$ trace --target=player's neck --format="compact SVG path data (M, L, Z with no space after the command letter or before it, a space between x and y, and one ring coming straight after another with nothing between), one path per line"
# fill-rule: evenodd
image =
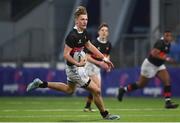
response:
M78 33L83 33L84 30L79 28L78 29L78 25L77 27L75 24L74 29L76 29Z
M166 40L164 40L165 44L169 44L170 42Z
M102 38L98 37L97 36L97 40L101 43L107 43L107 39Z

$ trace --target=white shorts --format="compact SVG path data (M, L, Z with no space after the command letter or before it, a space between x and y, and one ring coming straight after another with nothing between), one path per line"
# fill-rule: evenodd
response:
M166 67L163 63L161 66L156 66L149 62L150 61L146 58L142 64L141 69L141 75L145 76L143 77L151 78L155 77L158 71L166 69Z
M101 71L99 67L96 65L90 62L87 62L85 66L86 72L88 75L89 76L97 75L99 79L100 80L101 80L101 76L100 71Z
M74 66L76 65L70 66L66 65L66 69L67 81L70 83L76 84L80 86L81 87L87 87L89 85L90 81L90 79L88 75L86 74L85 67L80 67Z

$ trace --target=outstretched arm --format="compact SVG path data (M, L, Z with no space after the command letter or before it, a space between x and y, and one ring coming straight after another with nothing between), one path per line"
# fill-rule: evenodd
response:
M113 68L114 67L113 63L100 52L89 40L85 45L87 49L91 51L91 52L97 56L99 56L97 57L101 59L106 63L107 63L110 68Z

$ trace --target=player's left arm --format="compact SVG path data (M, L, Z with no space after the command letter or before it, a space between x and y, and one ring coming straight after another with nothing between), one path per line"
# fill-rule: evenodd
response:
M114 67L113 63L100 52L89 40L85 45L85 47L89 50L94 54L98 56L98 58L102 59L105 63L106 62L112 69Z

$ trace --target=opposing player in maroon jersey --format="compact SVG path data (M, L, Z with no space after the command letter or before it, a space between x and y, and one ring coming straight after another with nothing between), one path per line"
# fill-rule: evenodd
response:
M135 83L130 84L122 88L122 87L119 88L118 99L119 101L123 101L122 100L124 93L133 91L137 89L142 88L148 83L149 79L154 77L156 76L163 82L164 86L164 92L165 104L165 108L176 108L180 105L178 104L174 104L171 100L171 88L170 77L165 65L163 64L166 62L173 63L175 62L172 58L167 55L168 54L170 50L171 42L173 41L173 37L171 32L169 31L165 31L163 35L163 39L159 40L155 43L153 48L150 53L150 55L146 58L142 64L141 69L141 73L138 81Z

